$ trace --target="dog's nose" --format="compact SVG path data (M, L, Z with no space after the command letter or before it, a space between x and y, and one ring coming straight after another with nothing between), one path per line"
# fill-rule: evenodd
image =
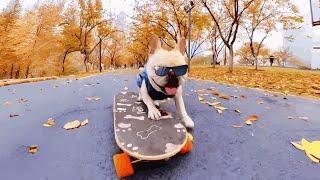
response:
M168 74L170 76L175 76L175 74L173 70L170 70Z

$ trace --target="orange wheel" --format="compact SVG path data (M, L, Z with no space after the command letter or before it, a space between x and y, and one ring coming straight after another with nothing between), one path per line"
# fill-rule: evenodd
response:
M183 154L185 154L191 151L193 146L193 137L189 132L187 135L187 139L186 143L183 148L182 148L180 152Z
M115 154L113 157L114 164L116 172L118 177L121 178L133 175L134 173L133 167L131 163L129 155L126 153L122 153L120 154Z

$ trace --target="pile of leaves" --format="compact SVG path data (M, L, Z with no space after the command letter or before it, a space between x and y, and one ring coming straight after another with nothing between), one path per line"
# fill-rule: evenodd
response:
M212 80L217 82L230 84L243 86L247 87L264 89L269 91L278 92L286 94L291 94L305 96L310 96L320 98L320 72L318 71L302 70L286 68L275 68L277 67L260 68L260 70L254 70L253 68L243 67L235 67L233 73L227 73L227 67L218 67L214 68L210 67L192 67L189 74L190 77L193 78L205 80Z

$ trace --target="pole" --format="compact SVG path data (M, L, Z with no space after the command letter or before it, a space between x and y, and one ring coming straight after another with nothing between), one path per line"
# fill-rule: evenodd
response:
M188 29L189 29L188 36L188 66L189 64L188 69L190 71L191 55L191 9L188 13L188 24L189 22Z

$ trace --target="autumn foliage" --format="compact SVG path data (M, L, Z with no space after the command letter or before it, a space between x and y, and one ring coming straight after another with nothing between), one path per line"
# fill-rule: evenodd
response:
M162 46L167 49L171 49L179 37L187 39L186 57L191 60L206 51L212 51L213 66L220 60L224 51L224 62L219 64L229 65L228 71L232 73L235 56L241 57L239 63L259 66L259 60L265 58L268 53L264 45L264 40L274 31L281 29L291 29L298 28L303 19L298 13L297 7L289 0L277 0L273 2L266 0L249 0L245 1L233 0L219 0L215 1L199 0L191 1L177 0L153 0L135 1L133 10L124 27L118 24L124 19L119 19L116 14L106 11L107 1L97 0L76 0L38 1L28 8L23 8L20 0L12 0L0 13L0 79L28 78L43 76L62 75L86 71L102 71L109 68L130 67L139 67L147 62L149 53L149 43L151 35L157 35L161 40ZM235 45L239 40L239 36L243 45L240 50L235 49Z

